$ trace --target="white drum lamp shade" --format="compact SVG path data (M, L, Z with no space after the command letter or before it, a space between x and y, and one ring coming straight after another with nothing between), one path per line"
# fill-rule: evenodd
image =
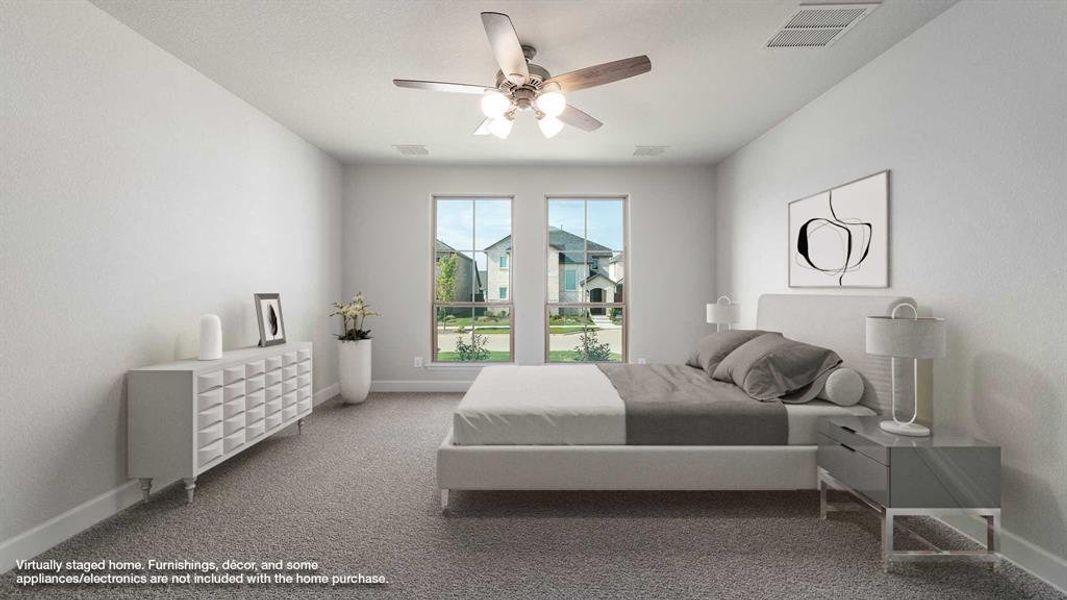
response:
M731 301L729 297L725 296L721 296L715 303L708 303L706 306L706 322L718 326L723 324L728 325L740 322L740 305Z
M917 416L918 360L944 357L946 353L946 328L944 319L928 317L918 317L916 306L904 303L895 307L891 316L866 316L866 350L868 354L891 357L892 365L891 375L892 385L892 419L881 422L881 428L890 433L920 437L929 435L929 428L915 422ZM895 363L896 358L913 359L914 363L914 404L913 415L909 421L900 421L896 416ZM895 317L897 311L905 307L911 309L915 317Z

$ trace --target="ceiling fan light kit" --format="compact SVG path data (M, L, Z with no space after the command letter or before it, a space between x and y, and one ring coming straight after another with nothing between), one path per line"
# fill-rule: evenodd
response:
M475 131L475 135L491 134L504 140L510 134L517 111L533 112L541 132L547 138L553 138L567 125L591 132L602 126L601 122L567 103L567 93L610 83L651 71L651 63L647 56L639 56L584 68L553 77L544 67L530 62L537 53L534 47L521 44L509 17L503 13L484 12L481 17L495 59L500 67L495 79L495 87L430 81L393 79L394 84L399 87L456 93L481 95L480 109L486 118Z

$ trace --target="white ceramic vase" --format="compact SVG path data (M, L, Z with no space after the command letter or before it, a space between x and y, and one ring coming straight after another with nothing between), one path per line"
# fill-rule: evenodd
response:
M199 344L198 359L204 361L217 360L222 358L223 352L221 321L217 315L211 314L201 315L199 329Z
M347 404L358 404L364 402L370 390L371 383L372 355L372 339L365 339L356 341L338 341L339 370L341 395Z

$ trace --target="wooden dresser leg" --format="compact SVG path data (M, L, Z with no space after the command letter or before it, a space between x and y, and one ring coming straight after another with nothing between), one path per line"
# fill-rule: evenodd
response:
M297 423L298 427L298 435L302 434L302 428L304 421L303 417L302 419L298 419Z
M184 485L187 496L187 503L190 504L192 503L196 486L195 484L196 478L192 477L190 478L183 478Z
M153 478L139 478L140 488L142 492L144 503L149 501Z

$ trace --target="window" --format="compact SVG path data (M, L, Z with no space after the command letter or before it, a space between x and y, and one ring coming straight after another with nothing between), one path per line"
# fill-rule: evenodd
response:
M625 277L627 256L626 251L627 201L621 197L576 198L550 197L547 201L547 235L546 362L626 362L627 316Z
M510 271L504 267L512 250L512 204L510 198L486 197L435 197L433 201L434 223L433 247L432 354L434 362L511 362L513 354L513 309L507 293L511 285ZM490 296L493 289L498 289L497 299Z

